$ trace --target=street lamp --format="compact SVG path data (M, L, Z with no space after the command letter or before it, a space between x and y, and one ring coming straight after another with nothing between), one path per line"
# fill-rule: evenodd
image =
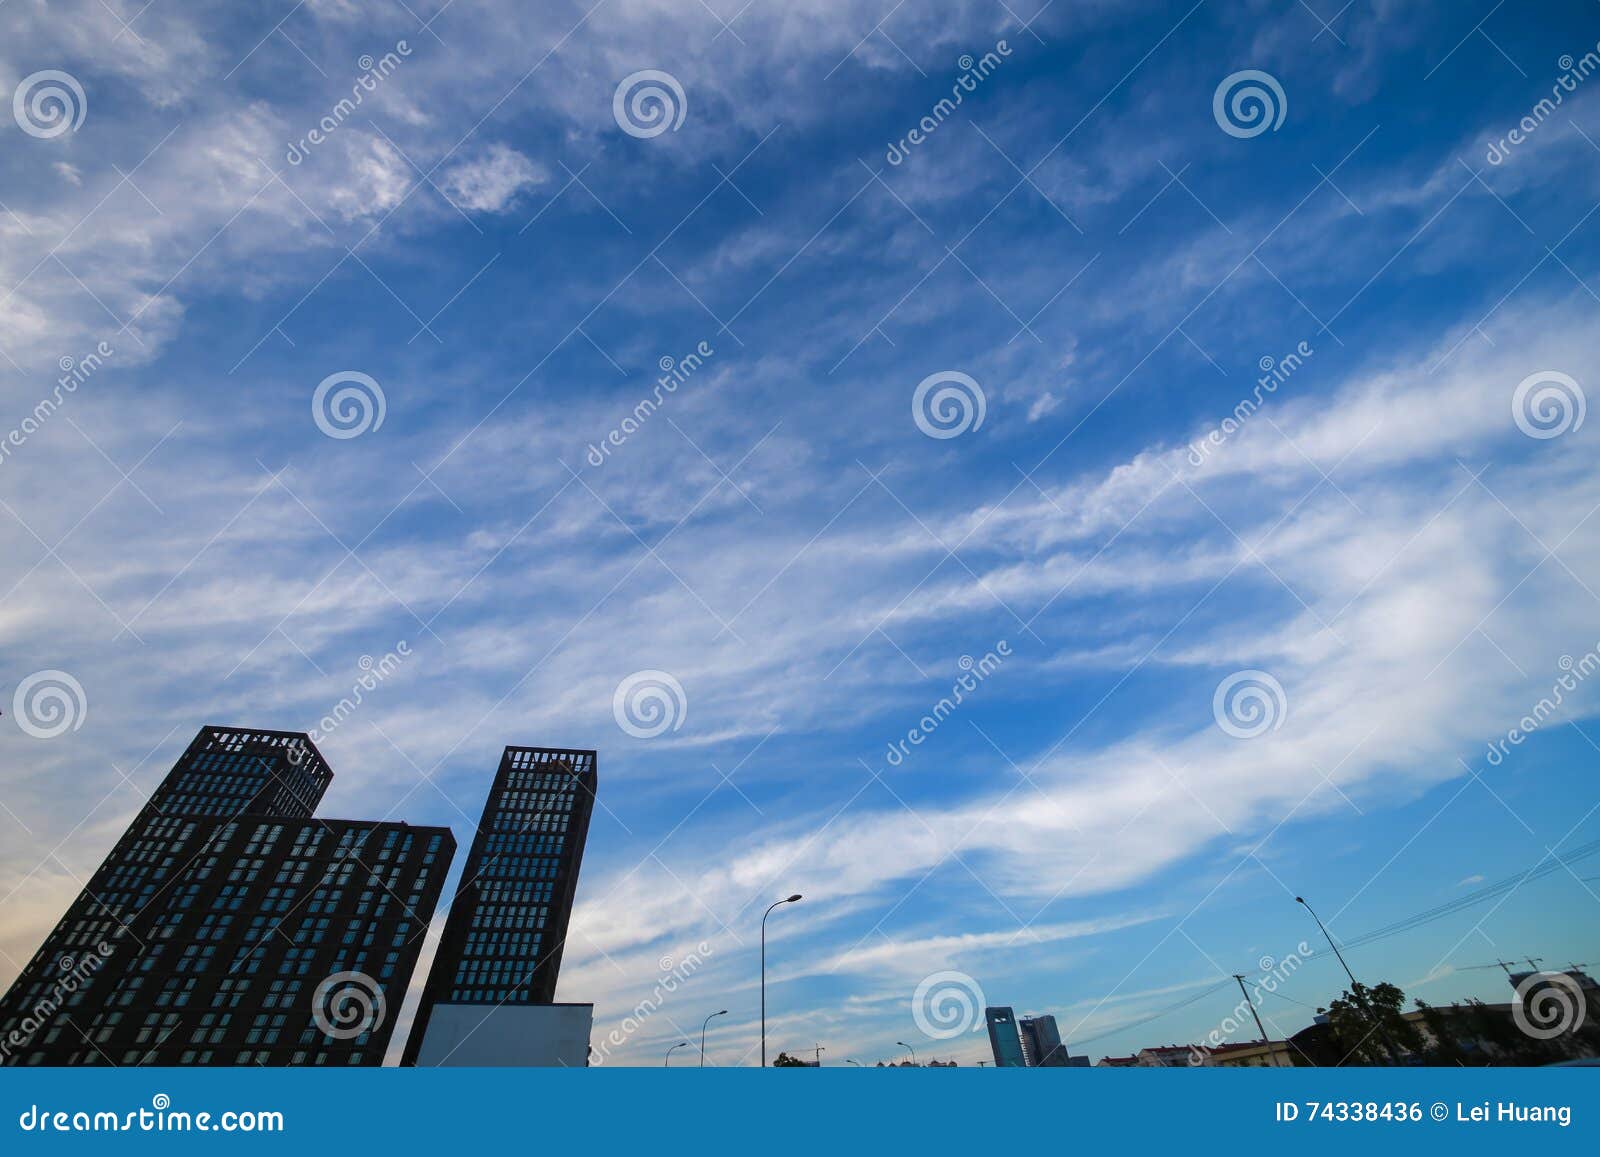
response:
M704 1068L705 1060L705 1048L706 1028L712 1018L726 1014L728 1010L724 1009L713 1013L708 1016L703 1023L702 1030L702 1036L700 1052L700 1065Z
M765 1003L765 926L767 917L776 908L784 904L796 902L802 900L802 895L797 893L771 904L763 915L761 923L761 1066L766 1068L766 1032Z
M911 1055L913 1066L918 1065L914 1048L904 1041L897 1041L896 1043L903 1047L907 1048Z
M859 1062L852 1059L847 1058L846 1063L849 1064L854 1065L857 1067L862 1067Z
M673 1052L678 1048L683 1047L688 1047L689 1041L682 1041L670 1047L664 1059L664 1068L670 1064L670 1058Z
M1377 1015L1369 1004L1360 985L1325 926L1306 900L1302 897L1296 896L1295 901L1304 907L1312 916L1350 980L1352 993L1383 1042L1390 1055L1391 1062L1398 1060L1398 1051L1393 1041Z
M1357 983L1350 969L1328 931L1307 901L1302 897L1296 896L1295 901L1306 908L1316 922L1345 971L1354 989Z

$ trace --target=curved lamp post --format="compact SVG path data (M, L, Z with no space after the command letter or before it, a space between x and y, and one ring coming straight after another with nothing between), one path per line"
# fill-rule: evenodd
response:
M713 1013L708 1016L703 1023L702 1030L702 1036L700 1050L700 1066L704 1068L705 1060L705 1050L706 1028L710 1020L717 1016L724 1015L729 1011L725 1009Z
M896 1043L903 1047L907 1048L910 1053L913 1065L918 1065L914 1048L904 1041L897 1041Z
M1312 916L1347 975L1351 983L1353 994L1390 1054L1391 1064L1398 1059L1399 1053L1389 1034L1365 997L1361 986L1354 976L1338 947L1316 913L1303 897L1296 896L1294 901L1304 907Z
M1296 895L1295 902L1303 906L1312 916L1347 975L1353 987L1358 983L1328 931L1307 901L1302 897Z
M774 909L784 904L799 902L803 896L797 893L771 904L763 915L761 923L761 1066L766 1068L765 978L765 929L766 919Z
M687 1047L689 1043L688 1041L682 1041L672 1046L668 1050L663 1062L665 1067L670 1064L670 1058L673 1052L678 1048Z

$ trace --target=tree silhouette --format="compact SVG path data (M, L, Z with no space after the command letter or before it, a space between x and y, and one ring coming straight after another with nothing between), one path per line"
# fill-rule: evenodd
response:
M1340 1046L1345 1064L1390 1065L1420 1057L1424 1050L1424 1041L1414 1024L1405 1019L1403 1013L1405 997L1400 987L1384 982L1370 987L1357 982L1326 1008L1317 1010L1327 1015L1334 1035Z

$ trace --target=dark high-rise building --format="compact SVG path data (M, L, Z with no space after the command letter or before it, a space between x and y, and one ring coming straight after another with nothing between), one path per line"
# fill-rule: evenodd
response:
M1068 1067L1069 1061L1067 1050L1060 1037L1055 1018L1052 1014L1021 1018L1018 1023L1024 1056L1029 1067Z
M0 1065L192 1065L381 1064L456 845L449 829L312 817L333 774L306 734L208 726L192 741L0 1003Z
M546 1015L514 1013L520 1007L552 1005L596 791L596 751L590 750L507 746L492 785L454 897L406 1047L403 1064L445 1063L436 1058L460 1051L454 1042L472 1037L479 1063L550 1063L518 1060L519 1045L556 1022ZM422 1055L430 1024L436 1033L428 1055ZM466 1063L462 1053L453 1063Z
M1013 1010L1009 1007L987 1007L984 1012L996 1067L1026 1067L1027 1063L1023 1051Z

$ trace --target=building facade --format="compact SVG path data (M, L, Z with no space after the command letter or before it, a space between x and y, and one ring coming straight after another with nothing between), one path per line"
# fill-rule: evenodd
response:
M1032 1017L1023 1017L1018 1022L1019 1033L1026 1063L1030 1067L1068 1067L1068 1052L1060 1037L1057 1023L1053 1015L1040 1015Z
M984 1010L994 1061L995 1067L1026 1067L1027 1063L1023 1050L1013 1009L1009 1007L989 1007Z
M312 814L333 775L307 735L255 729L206 727L197 735L0 1002L0 1065L380 1065L455 849L450 829L381 822L316 819Z
M519 1032L539 1034L543 1026L560 1024L565 1035L573 1035L566 1018L538 1012L518 1017L516 1009L554 1005L558 975L598 781L594 750L527 747L506 747L488 796L424 990L402 1063L473 1063L475 1042L515 1040ZM546 1043L528 1039L528 1063L551 1054ZM501 1047L480 1063L516 1064ZM438 1039L424 1047L431 1023L439 1021ZM587 1057L562 1053L563 1063L582 1064ZM437 1046L447 1036L455 1043L447 1050Z
M1209 1067L1295 1067L1296 1063L1294 1046L1288 1040L1266 1040L1231 1044L1225 1044L1208 1047L1200 1063Z
M1139 1067L1192 1067L1204 1065L1209 1050L1203 1045L1173 1045L1159 1046L1142 1049L1136 1055L1136 1062Z

